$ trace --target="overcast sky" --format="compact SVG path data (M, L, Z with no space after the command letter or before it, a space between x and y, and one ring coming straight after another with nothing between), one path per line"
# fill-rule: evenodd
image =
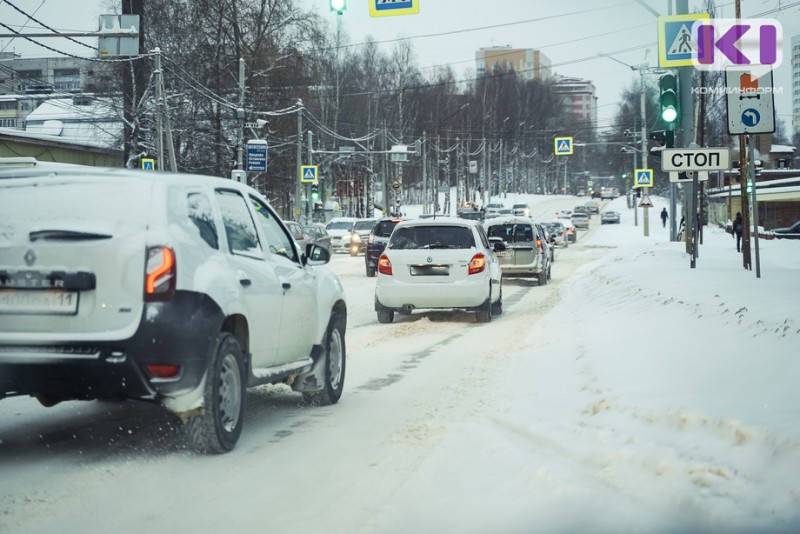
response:
M598 0L575 2L560 2L549 0L419 0L420 13L413 15L374 18L369 15L368 0L348 0L348 11L340 16L329 12L328 0L298 0L301 6L317 10L333 24L340 22L354 44L361 42L369 35L391 47L398 38L411 38L419 65L431 70L449 63L462 78L474 75L475 51L481 47L509 45L516 48L534 48L540 50L551 60L555 73L592 80L597 88L599 128L607 126L615 112L621 91L639 78L639 74L622 64L633 65L648 61L651 66L657 66L657 19L652 12L634 0ZM789 126L791 122L791 36L800 34L800 2L788 0L741 0L743 17L752 17L781 6L789 8L767 16L782 23L784 34L784 63L774 73L775 87L784 93L776 95L776 113ZM108 0L11 0L12 4L58 30L96 30L99 13L108 12L101 7L109 4ZM46 52L20 39L11 40L0 38L0 50L40 56ZM0 20L18 30L27 19L0 0ZM63 39L48 38L41 41L55 48L84 56L86 49ZM668 14L668 0L644 0L652 9L664 15ZM734 17L734 1L718 1L721 16ZM698 11L703 2L689 0L690 11ZM22 31L33 31L34 25L30 21ZM611 54L618 62L598 54ZM0 33L10 33L4 28L0 28Z

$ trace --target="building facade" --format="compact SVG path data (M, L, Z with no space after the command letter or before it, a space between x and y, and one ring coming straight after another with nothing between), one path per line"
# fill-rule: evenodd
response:
M594 127L597 122L597 103L596 88L592 81L576 78L559 77L555 84L555 90L565 101L567 108L574 120L578 123L589 124Z
M503 72L515 71L523 80L544 80L552 77L552 63L540 50L513 48L509 46L503 47L484 47L476 51L476 72L479 77L491 74L496 71Z

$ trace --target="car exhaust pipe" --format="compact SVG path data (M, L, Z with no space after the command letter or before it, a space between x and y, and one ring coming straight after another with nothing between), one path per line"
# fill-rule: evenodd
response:
M406 304L401 307L404 314L411 314L411 313L415 307L411 304Z

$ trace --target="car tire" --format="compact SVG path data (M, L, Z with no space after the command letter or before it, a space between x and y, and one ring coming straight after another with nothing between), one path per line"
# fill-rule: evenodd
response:
M366 276L369 277L375 277L376 275L376 270L367 266L366 269Z
M502 315L503 311L503 299L502 286L500 290L500 295L497 301L491 305L492 307L492 316L498 316Z
M482 305L482 307L476 310L476 319L478 323L487 323L491 322L492 318L493 307L491 300L491 286L489 296L489 297L485 305Z
M206 374L205 390L203 395L204 409L202 414L193 416L186 422L191 446L197 452L209 454L225 453L233 449L237 442L241 433L244 415L245 381L245 364L243 352L237 340L231 334L223 333L218 338L215 351Z
M394 311L390 309L378 309L377 314L378 322L382 324L387 324L392 323L394 316Z
M326 406L334 404L341 398L345 376L346 365L345 320L338 314L334 313L330 320L323 345L324 354L320 357L324 358L324 386L321 390L314 392L304 392L303 396L306 403L318 406Z
M538 275L537 281L539 286L543 286L547 284L548 274L547 270L543 269Z

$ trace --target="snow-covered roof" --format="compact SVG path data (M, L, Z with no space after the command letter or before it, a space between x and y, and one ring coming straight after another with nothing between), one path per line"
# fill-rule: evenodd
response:
M90 97L52 99L44 102L27 116L26 123L25 136L47 136L42 139L52 140L85 146L110 149L121 149L123 137L123 122L109 99L102 99Z
M770 153L793 153L797 150L794 146L784 145L773 144L770 149Z

